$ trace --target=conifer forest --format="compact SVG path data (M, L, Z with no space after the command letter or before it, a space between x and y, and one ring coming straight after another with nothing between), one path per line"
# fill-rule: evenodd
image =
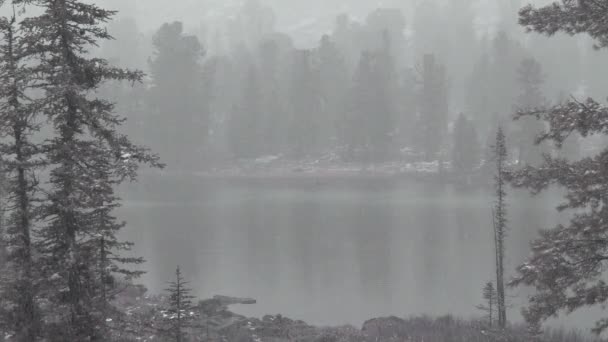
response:
M608 342L608 0L0 0L0 342Z

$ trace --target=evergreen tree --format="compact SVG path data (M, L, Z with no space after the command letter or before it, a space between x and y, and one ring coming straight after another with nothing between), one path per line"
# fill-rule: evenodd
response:
M448 37L441 28L443 24L439 13L441 13L441 7L437 0L418 1L415 9L413 21L413 46L416 57L422 56L430 54L437 56L442 60L448 59L449 42L447 40Z
M322 129L325 144L331 144L334 138L338 137L338 129L340 121L344 118L345 104L348 89L349 77L347 66L343 57L337 46L328 35L324 35L321 40L317 52L319 64L320 88L320 93L322 97L321 110L324 123Z
M388 30L382 31L382 46L376 53L374 79L372 84L370 90L374 92L375 100L375 114L368 127L370 130L372 152L375 158L381 160L386 158L390 155L394 134L397 132L394 126L397 118L397 109L398 83L397 72L395 62L395 52L394 43Z
M445 68L437 63L434 56L429 54L424 57L421 83L418 106L417 139L417 147L424 152L425 158L428 161L436 160L445 141L448 127L448 101L447 78Z
M115 13L78 0L36 0L31 2L40 10L37 16L26 18L23 23L27 52L37 61L32 70L42 79L35 85L43 94L40 109L47 117L51 136L46 142L43 150L50 167L45 199L40 209L41 221L47 223L37 231L37 243L43 275L43 295L48 304L44 310L46 339L52 341L81 341L100 340L104 337L105 315L98 304L98 299L105 291L99 271L100 261L110 273L120 272L122 263L130 264L141 259L121 258L110 258L108 253L129 245L114 243L117 231L121 226L100 211L110 210L117 205L117 199L113 194L114 186L126 179L135 179L139 163L159 166L157 159L144 148L132 144L127 137L117 132L124 119L113 112L114 104L94 95L105 80L140 81L142 73L113 67L104 59L90 57L89 49L100 42L111 38L103 26Z
M602 48L608 47L608 35L605 30L606 24L604 20L608 6L604 1L585 0L579 1L565 0L561 0L544 7L536 8L531 5L522 8L519 13L520 16L519 23L528 30L551 36L559 32L563 32L570 35L573 35L582 33L587 34L596 40L595 48Z
M555 184L566 190L565 202L557 208L563 212L571 211L570 221L549 230L542 231L540 237L532 245L533 256L518 269L518 275L512 285L528 285L534 287L536 291L531 297L524 316L532 326L562 312L572 312L584 306L604 305L608 297L608 287L605 280L606 258L608 251L605 231L608 220L605 194L608 189L605 166L608 155L608 150L604 149L597 155L573 161L547 156L540 167L529 166L512 174L512 182L515 186L529 189L532 193L538 193ZM608 47L607 4L603 1L576 1L565 0L543 7L526 6L520 12L520 23L528 29L551 36L559 31L570 34L587 33L595 39L598 48ZM536 116L549 124L549 130L538 137L537 142L554 142L559 148L567 138L577 132L584 138L594 134L607 134L608 108L592 99L581 101L573 99L546 109L523 112L519 114ZM604 318L598 321L595 330L599 334L608 327L608 319Z
M276 16L272 8L264 4L259 0L245 0L238 12L235 25L233 26L234 34L233 38L235 43L243 42L248 45L248 49L251 50L261 41L264 36L274 31L276 20Z
M185 168L196 168L200 166L201 150L207 136L209 109L202 96L202 68L199 62L204 53L203 48L198 39L194 36L184 34L181 21L162 25L153 37L154 55L149 62L150 71L153 84L149 92L148 107L151 117L145 120L149 123L151 137L163 143L157 147L162 157L173 166ZM188 159L183 152L186 149L193 152L187 154Z
M37 113L36 108L38 102L30 100L26 94L31 85L33 75L26 65L23 34L14 16L10 19L4 18L0 19L0 32L2 36L2 45L0 45L0 95L2 99L0 107L0 116L4 138L0 144L0 153L2 157L2 174L6 176L6 190L9 194L6 199L6 208L9 214L3 234L4 238L3 245L7 251L7 261L3 263L0 287L2 306L7 308L4 330L11 332L16 341L25 342L36 341L39 337L41 324L37 299L40 273L36 266L35 251L33 243L34 202L38 186L35 174L42 164L40 145L32 142L32 135L38 131L39 126L36 120Z
M247 76L243 84L243 88L240 101L233 108L228 124L228 134L233 154L236 158L250 158L260 156L262 135L261 126L263 120L262 113L263 115L261 88L258 72L254 65L250 65Z
M416 127L416 76L413 70L407 68L400 76L400 81L398 85L398 91L396 103L396 114L395 123L398 130L398 134L396 138L396 142L400 148L405 146L409 147L415 145Z
M144 55L142 37L136 19L131 17L122 17L108 23L108 32L116 39L107 41L101 45L100 54L109 60L115 60L118 66L129 68L135 68L144 65L146 61Z
M350 91L347 107L346 121L343 126L344 130L343 136L351 153L357 150L364 152L368 161L385 159L388 155L392 146L393 137L397 130L395 126L398 118L398 107L397 95L399 90L392 53L391 43L388 35L384 34L384 46L381 50L372 52L366 51L362 53L354 78L354 83Z
M488 282L484 287L482 293L482 298L484 299L485 303L477 306L476 308L486 313L487 315L489 326L492 327L494 323L495 313L497 310L497 295L496 290L492 282Z
M370 143L367 138L366 127L369 116L373 113L374 99L373 95L368 88L371 85L373 76L373 54L369 52L362 52L357 69L354 76L354 81L349 93L349 98L347 108L346 120L342 126L342 139L348 147L348 153L350 158L355 157L357 153L368 148Z
M505 242L507 226L506 195L505 188L506 184L507 156L506 140L502 127L499 127L496 136L496 141L494 147L494 155L496 163L495 188L496 200L493 213L496 261L496 283L498 319L498 324L501 329L505 329L507 321L505 298L505 274L504 270L505 254Z
M473 121L481 137L494 139L496 137L490 133L494 130L493 119L493 114L497 112L490 106L493 98L492 87L492 65L490 57L487 51L483 51L473 68L472 73L467 84L466 91L465 106L470 114Z
M100 46L99 56L106 59L111 63L124 68L135 68L143 66L146 64L147 47L144 43L135 18L123 17L114 21L108 23L108 32L112 35L114 39L106 41ZM114 82L106 82L99 90L100 95L117 104L115 109L123 114L130 119L124 125L125 130L136 142L145 138L145 120L148 119L145 104L147 85L142 84L125 84L124 82L116 81Z
M500 118L511 118L513 111L513 107L517 100L519 93L519 87L516 72L521 62L525 55L521 46L509 36L507 32L500 31L492 41L490 79L491 79L489 92L490 98L489 105L489 109L498 114Z
M288 91L284 85L285 57L285 52L278 38L269 38L261 43L259 50L260 70L260 79L263 80L259 85L260 88L259 93L263 115L259 124L261 130L260 135L262 139L264 153L279 154L285 150L286 140L285 136L288 126L288 116L286 115L287 99L286 99Z
M452 167L454 172L459 175L464 175L471 174L474 169L479 166L481 154L479 142L475 128L473 124L465 115L461 113L458 118L454 126L453 139L452 162Z
M556 153L558 157L571 161L579 160L582 156L581 138L580 134L576 132L573 132L562 142L561 147L556 149ZM556 104L561 105L568 103L568 97L562 92L560 92Z
M191 303L194 296L190 295L191 291L187 286L188 282L184 281L179 266L178 266L175 273L175 280L168 285L170 286L166 290L169 296L168 308L165 310L164 315L168 323L168 331L172 338L176 342L183 342L187 341L184 329L191 327L193 321L195 317L194 314L195 306Z
M236 78L237 71L234 66L234 62L228 56L217 56L206 59L203 69L204 85L204 96L208 103L210 115L209 120L209 130L210 134L207 147L222 156L230 155L231 149L229 132L231 116L235 108L235 103L239 104L239 97L241 90L238 86L242 83Z
M532 110L540 107L544 105L545 101L541 88L544 81L541 65L532 58L527 58L522 61L518 71L518 79L521 90L518 100L518 108L525 110ZM544 130L544 123L531 117L522 117L516 123L514 138L518 143L519 154L518 159L520 164L538 164L542 159L542 149L535 144L536 137Z
M445 32L448 37L446 44L448 44L449 54L446 58L446 67L450 72L450 103L457 106L465 105L466 94L467 90L467 78L472 72L474 68L475 62L474 56L480 51L479 44L476 34L476 30L475 23L476 15L474 7L475 3L468 0L452 0L445 5L440 14L444 22L450 29Z
M321 95L319 87L320 76L319 71L314 62L312 54L310 50L294 50L292 71L289 90L289 97L292 108L292 115L290 119L289 138L290 150L296 156L301 157L319 151L322 124L323 120L320 116L321 102Z
M392 59L391 63L396 64L397 68L403 68L408 61L406 57L406 52L408 43L404 33L406 29L406 19L401 10L396 8L378 8L370 13L366 18L365 37L367 41L365 45L367 50L374 51L386 51L388 41L390 44L390 54Z

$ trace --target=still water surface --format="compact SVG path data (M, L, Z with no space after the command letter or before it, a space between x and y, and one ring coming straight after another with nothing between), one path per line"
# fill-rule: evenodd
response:
M136 243L136 252L148 260L144 267L148 272L141 280L154 292L163 291L177 265L181 266L197 296L208 297L217 294L257 298L258 305L237 308L240 313L257 316L280 313L315 324L358 324L371 317L388 315L437 314L450 313L467 316L476 314L475 304L481 304L481 287L494 277L493 241L491 212L492 198L491 190L457 190L450 186L393 179L357 179L341 180L295 179L263 180L192 178L187 179L147 178L125 190L125 204L120 216L129 222L125 235ZM551 226L556 222L555 201L546 196L531 199L524 192L515 192L509 198L508 269L512 269L528 255L528 244L539 228ZM521 295L517 289L512 295Z

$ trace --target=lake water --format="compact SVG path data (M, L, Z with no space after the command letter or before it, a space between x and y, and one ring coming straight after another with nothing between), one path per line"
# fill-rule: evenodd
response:
M481 289L486 282L494 279L493 239L491 209L493 199L491 189L460 191L446 185L391 179L266 179L156 178L147 177L138 184L129 186L124 196L126 203L119 216L129 222L124 235L136 243L136 252L148 260L144 267L148 272L141 280L154 292L163 291L176 266L180 265L196 296L207 297L217 294L256 298L259 304L236 308L241 313L257 316L279 313L315 324L359 324L368 318L387 315L440 314L450 313L467 316L478 314L474 306L481 303ZM529 242L539 228L552 226L556 221L555 202L547 196L530 199L524 192L511 192L509 199L510 230L507 245L507 269L511 270L528 255ZM513 290L511 296L521 296L521 290Z

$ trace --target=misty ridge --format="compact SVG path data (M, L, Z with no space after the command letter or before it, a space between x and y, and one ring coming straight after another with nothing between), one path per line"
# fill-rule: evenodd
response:
M218 0L161 2L154 0L0 0L0 342L260 341L563 342L605 341L608 326L606 268L608 258L607 95L608 0L513 1L483 0L368 1Z

